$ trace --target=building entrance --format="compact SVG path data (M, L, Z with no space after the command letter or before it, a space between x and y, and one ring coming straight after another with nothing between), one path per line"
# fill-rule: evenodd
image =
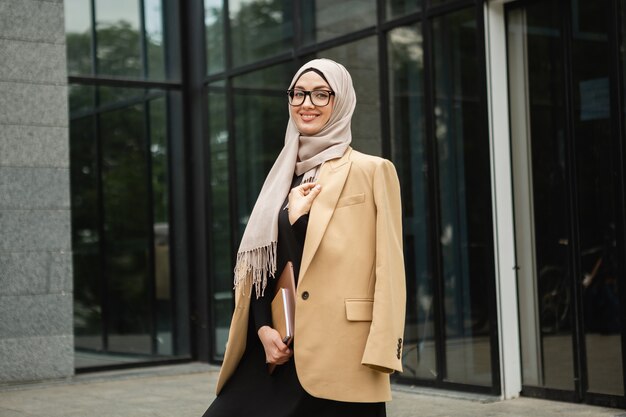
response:
M623 338L622 310L624 262L623 252L624 224L622 154L619 119L619 61L612 9L614 2L607 0L514 2L506 9L512 150L520 323L524 394L575 401L624 405Z

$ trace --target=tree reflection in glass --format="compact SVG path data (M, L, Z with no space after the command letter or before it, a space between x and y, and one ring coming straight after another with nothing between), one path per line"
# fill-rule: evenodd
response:
M286 51L290 48L293 39L292 2L277 0L243 0L230 3L230 22L232 42L233 65L238 66L257 60L273 56Z

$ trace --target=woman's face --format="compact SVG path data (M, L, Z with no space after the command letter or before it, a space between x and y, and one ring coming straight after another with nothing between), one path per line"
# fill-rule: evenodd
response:
M291 117L294 121L299 132L303 135L308 136L312 136L321 131L328 121L332 113L334 102L334 95L330 97L328 105L320 107L313 104L310 95L307 95L303 103L298 106L290 106ZM299 78L293 88L294 89L309 91L321 90L332 91L330 87L319 74L313 71L308 71Z

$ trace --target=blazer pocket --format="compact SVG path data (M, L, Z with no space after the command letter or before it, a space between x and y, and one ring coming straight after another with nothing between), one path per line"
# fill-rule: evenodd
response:
M356 194L339 198L338 202L337 203L336 208L363 203L365 200L365 193L359 193L361 194Z
M373 309L374 299L345 299L346 312L346 316L348 321L372 321L373 317Z

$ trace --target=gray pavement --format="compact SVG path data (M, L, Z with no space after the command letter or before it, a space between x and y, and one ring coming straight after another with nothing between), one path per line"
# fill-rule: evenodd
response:
M16 385L0 385L0 417L201 417L214 397L213 393L218 367L193 362L192 364L166 366L80 375L69 379ZM505 401L500 401L492 397L417 388L405 386L394 386L394 399L387 407L389 417L436 417L469 416L494 417L498 416L519 417L626 417L626 411L582 405L525 398Z

